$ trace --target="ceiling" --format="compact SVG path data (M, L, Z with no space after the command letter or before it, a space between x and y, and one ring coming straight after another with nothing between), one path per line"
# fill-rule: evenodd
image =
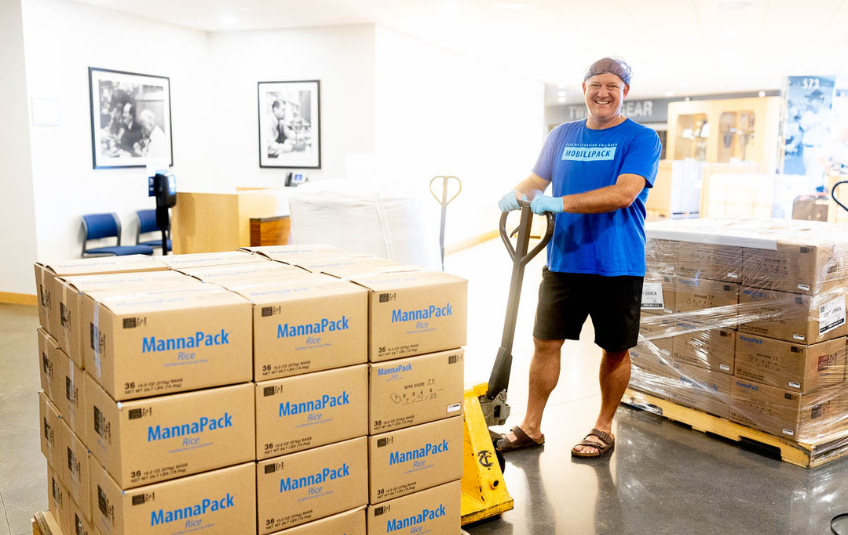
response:
M88 4L169 23L212 32L362 23L378 23L443 47L565 89L567 103L580 102L579 87L585 67L600 56L613 55L624 57L634 69L631 98L753 91L778 88L784 75L839 74L848 51L848 0L196 0L78 0Z

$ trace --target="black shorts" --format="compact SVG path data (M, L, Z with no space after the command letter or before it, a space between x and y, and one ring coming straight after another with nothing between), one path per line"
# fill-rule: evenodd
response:
M622 276L608 277L599 275L550 272L546 266L543 270L543 278L539 290L539 297L535 320L534 337L541 340L578 340L587 316L592 317L595 333L595 343L606 351L619 352L636 346L638 340L643 277L633 276Z

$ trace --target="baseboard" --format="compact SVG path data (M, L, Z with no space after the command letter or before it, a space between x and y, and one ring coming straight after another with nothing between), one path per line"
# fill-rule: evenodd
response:
M15 304L37 306L37 296L33 294L25 294L5 292L0 292L0 304Z
M498 237L500 232L494 229L493 231L487 232L453 244L447 245L445 248L445 254L451 254L474 246Z

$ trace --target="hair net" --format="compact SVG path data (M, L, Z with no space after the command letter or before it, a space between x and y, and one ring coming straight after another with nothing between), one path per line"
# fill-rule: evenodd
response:
M607 73L613 74L619 77L625 84L630 85L632 74L632 69L624 60L613 57L606 57L594 62L586 71L584 78L584 82L594 76Z

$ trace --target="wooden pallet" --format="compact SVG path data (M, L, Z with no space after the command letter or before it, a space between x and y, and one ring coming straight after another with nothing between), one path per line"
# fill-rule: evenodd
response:
M50 512L47 511L43 512L36 512L31 522L32 524L32 531L33 535L55 535L54 530L51 526L55 527L55 523ZM49 523L46 517L50 518Z
M813 468L833 461L848 455L848 436L835 437L834 439L815 444L807 444L789 441L730 421L704 412L679 405L670 401L628 388L621 402L627 405L654 413L669 420L688 425L693 429L708 434L714 434L739 443L754 446L773 453L785 462L806 468Z

